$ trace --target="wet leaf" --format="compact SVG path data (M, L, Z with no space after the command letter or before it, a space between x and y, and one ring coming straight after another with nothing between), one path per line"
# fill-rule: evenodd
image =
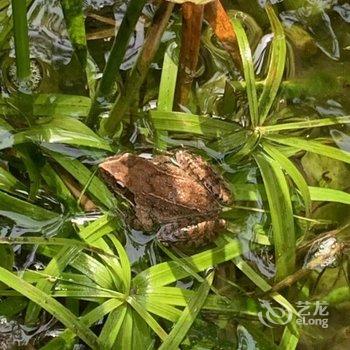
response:
M275 250L276 270L275 280L280 280L294 272L295 264L295 237L293 213L288 185L280 165L274 160L267 156L260 154L254 156L259 167L263 180L268 200L272 224L273 236L273 241Z
M173 327L170 333L164 340L162 344L159 348L159 350L176 350L180 345L195 320L203 305L208 295L211 286L213 282L214 272L212 271L206 279L202 283L183 311L180 317Z
M99 341L95 334L67 309L63 305L53 298L25 281L14 274L0 267L0 281L7 285L41 306L50 313L54 315L60 322L73 331L85 342L93 349L99 349L100 345Z
M274 36L272 42L272 49L268 73L265 81L263 90L259 99L259 113L260 123L263 124L274 102L283 77L286 58L286 41L282 25L275 13L273 7L270 5L266 5L266 10L270 21Z

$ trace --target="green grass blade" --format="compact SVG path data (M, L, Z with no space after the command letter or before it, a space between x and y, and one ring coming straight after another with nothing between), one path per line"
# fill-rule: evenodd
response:
M133 310L129 307L128 306L127 310L121 330L117 339L115 343L114 344L113 348L117 349L130 350L134 350L134 345L133 347L134 339L134 327Z
M89 312L85 315L80 318L83 323L88 327L92 326L95 323L102 319L107 314L111 312L116 308L120 306L123 302L115 299L111 299L106 301ZM44 346L39 349L42 350L49 350L68 349L73 348L75 342L76 334L69 329L65 329L60 335L49 342Z
M42 177L50 189L53 193L64 205L68 210L73 213L77 211L78 209L76 200L71 193L64 183L59 175L52 167L48 162L40 170L41 177ZM1 188L1 183L0 186Z
M187 133L209 137L220 137L225 134L236 131L239 129L236 125L218 119L186 113L178 112L171 112L152 110L150 113L154 128L158 131L169 131Z
M63 247L60 251L49 263L44 270L43 273L54 276L59 276L60 274L69 263L72 258L79 252L80 248L74 247ZM26 312L25 319L26 324L31 324L36 322L40 312L41 308L39 304L33 302L29 302ZM43 280L37 283L36 288L40 289L43 292L48 294L55 283L55 278L51 279Z
M191 275L191 273L201 271L221 263L232 259L242 254L242 248L240 243L237 239L222 247L210 249L187 258L183 258L183 263L180 263L173 261L161 263L147 269L135 276L132 282L132 287L140 289L152 287L154 288L166 285ZM184 266L191 266L191 271L182 267Z
M260 137L259 133L255 132L253 132L247 137L246 141L241 149L236 152L234 152L229 155L225 158L225 162L229 165L233 165L238 163L239 162L244 158L250 155L255 149L259 144L260 138Z
M118 208L118 202L114 195L109 191L105 184L84 165L76 159L71 158L67 156L51 151L47 151L51 157L73 176L82 186L86 186L88 183L87 191L103 205L107 208Z
M40 187L41 183L40 170L40 163L41 157L38 153L34 145L27 145L21 144L16 146L19 155L24 165L30 181L29 190L29 195L28 197L29 201L34 201L37 197Z
M129 259L127 254L124 248L118 239L113 235L109 235L109 239L110 239L117 250L119 256L121 267L124 284L125 290L128 293L130 291L131 281L131 268Z
M165 331L158 323L153 317L142 305L138 303L137 299L132 296L130 296L127 300L128 302L132 307L147 324L159 337L162 340L166 339L167 335Z
M297 345L299 341L300 335L298 330L296 324L295 320L292 320L292 322L286 325L278 348L282 350L293 350L297 348Z
M172 42L168 47L165 53L163 63L161 78L160 82L158 99L157 108L158 111L172 111L174 99L176 84L178 69L178 47L176 43ZM162 140L162 136L166 136L167 132L157 131L156 138L155 142L158 149L166 149L166 143Z
M39 206L17 198L5 193L0 190L0 209L1 215L8 217L20 223L25 227L28 227L40 225L41 226L49 223L59 219L58 213L53 212L43 208Z
M265 138L277 143L293 147L299 149L307 151L321 155L344 162L350 164L350 152L347 152L332 146L325 145L318 141L312 140L305 140L302 138L296 137L278 136L266 135Z
M285 123L273 125L260 126L260 130L263 134L272 133L277 131L292 130L311 128L321 127L326 126L342 124L346 124L350 123L350 116L343 116L339 117L331 117L319 119L309 120L297 122ZM305 119L305 117L301 119Z
M112 311L109 315L102 328L99 338L101 342L101 350L108 350L113 349L113 345L115 342L123 324L126 313L128 308L126 304L124 304L117 308Z
M165 303L161 300L160 299L156 301L148 299L148 295L136 295L135 298L139 304L149 312L170 321L175 322L178 320L182 313L182 311L172 306Z
M176 83L178 68L178 45L173 41L168 47L165 53L163 63L162 72L159 89L159 94L158 98L157 109L163 111L172 111L173 106Z
M336 202L350 205L350 194L346 192L339 190L328 188L318 187L314 187L310 186L309 188L312 200L315 201Z
M57 319L64 325L71 330L91 348L96 350L100 348L100 344L97 336L66 308L56 300L40 290L31 285L7 270L0 267L0 281L17 291L29 299L38 304Z
M274 247L275 247L276 281L280 280L294 272L295 264L295 237L293 213L288 185L279 164L274 160L262 154L256 154L255 158L261 173L265 187L269 205L272 223Z
M309 216L311 208L311 198L309 188L306 182L304 176L300 172L296 166L281 152L275 147L268 144L264 142L263 145L264 150L269 154L271 158L275 159L291 178L298 188L303 198L305 205L306 211L306 215Z
M271 287L253 268L246 262L240 257L239 257L234 260L235 265L260 289L264 292L268 292L271 288ZM280 294L275 292L271 294L270 293L270 297L287 310L297 315L297 311L295 309L287 299Z
M16 145L29 142L30 141L38 143L63 143L77 146L90 147L109 151L113 151L110 145L105 140L98 136L77 119L65 117L61 117L59 118L54 118L45 123L28 128L27 130L18 132L13 135L13 144ZM0 149L4 148L3 147L0 142ZM6 143L5 146L9 147Z
M282 25L275 13L274 9L271 5L267 5L265 8L267 12L274 36L272 43L271 57L267 76L265 81L263 90L259 99L259 112L260 124L263 124L268 115L277 95L278 90L281 84L284 72L286 57L286 41Z
M0 189L13 194L19 194L19 191L24 191L26 188L21 182L8 171L3 168L0 165Z
M159 348L159 350L176 350L180 345L195 320L201 309L207 297L214 278L214 272L212 271L198 289L194 296L186 307L183 311L179 319L173 327L170 333L165 339L162 344Z
M251 52L248 39L244 29L239 19L237 18L233 18L232 21L237 38L238 43L243 65L244 76L246 84L246 91L248 99L251 122L253 127L259 125L259 119L258 104L256 88L255 83L255 76L254 69Z

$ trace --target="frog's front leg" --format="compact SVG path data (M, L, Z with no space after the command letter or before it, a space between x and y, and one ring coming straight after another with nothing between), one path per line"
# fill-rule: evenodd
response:
M232 201L232 196L223 179L219 174L217 174L207 161L204 160L201 156L195 155L183 150L176 152L175 156L176 160L180 167L190 174L206 187L208 191L212 193L221 203L225 205L229 205Z
M202 246L211 242L215 239L220 231L225 228L226 224L225 220L221 219L214 219L212 220L203 221L193 225L185 226L185 227L178 223L172 223L166 224L161 227L157 233L157 239L163 244L167 246L194 247Z

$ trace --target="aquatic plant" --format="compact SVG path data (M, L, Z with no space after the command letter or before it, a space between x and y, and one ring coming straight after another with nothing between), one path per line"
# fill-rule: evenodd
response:
M122 77L119 70L136 24L146 1L130 1L122 23L112 45L103 73L96 86L93 59L88 49L82 1L60 1L70 38L88 89L89 96L52 93L41 91L19 91L0 98L0 148L3 152L4 166L0 166L0 214L22 229L20 236L11 235L0 238L1 257L0 273L2 304L22 301L10 316L22 314L26 324L36 324L44 309L66 328L56 337L44 345L41 349L65 349L73 347L78 338L93 349L135 349L146 348L175 349L181 346L189 346L188 333L202 311L238 319L240 329L246 329L263 349L277 348L273 337L267 340L260 324L256 325L262 306L258 299L262 295L275 301L294 317L284 328L278 340L281 348L295 349L301 336L296 320L295 299L285 297L280 291L290 285L285 281L298 271L297 253L302 244L312 242L311 226L323 224L311 215L313 202L330 202L350 205L350 195L342 189L311 186L296 164L297 155L304 151L349 164L350 153L337 147L338 139L322 134L323 127L348 125L350 116L284 115L278 107L288 84L285 66L290 54L283 27L272 5L265 6L273 37L269 50L267 75L259 81L256 76L247 30L240 12L233 10L231 18L218 1L198 8L186 4L183 13L197 8L199 33L204 17L223 46L215 53L224 58L238 75L226 74L224 92L212 112L204 115L194 113L200 109L193 86L193 75L182 95L175 92L186 78L186 69L181 65L189 55L181 45L178 33L165 43L160 42L171 21L177 22L173 3L163 1L156 9L137 59L131 71ZM133 119L138 130L156 152L184 144L208 155L225 171L236 202L235 206L224 211L221 215L233 223L246 218L242 213L259 212L261 232L254 237L235 236L230 227L215 240L216 246L189 256L158 246L161 258L141 270L133 266L124 246L127 235L124 213L129 210L129 203L123 198L115 197L97 175L96 162L124 148L123 139L128 131L129 117ZM5 49L12 29L15 37L17 75L19 80L29 78L30 55L25 13L31 2L13 0L13 24L6 16L7 7L0 7L4 28L0 36L0 48ZM248 249L244 239L250 239L253 250L260 246L267 246L274 253L275 275L269 282L244 259ZM161 56L162 66L156 108L144 108L140 94L157 54ZM226 295L216 288L213 278L220 278L220 263L231 261L243 275L244 288L227 279L226 284L234 289ZM32 249L47 265L42 269L26 268L15 271L13 246ZM181 288L180 282L191 277L193 288ZM199 35L192 37L198 55L201 43ZM254 183L247 181L247 168L254 170ZM344 300L333 292L327 297L335 303ZM98 208L101 214L91 217L84 212ZM255 294L247 296L245 288L251 282ZM224 24L224 33L218 27L219 21ZM312 295L311 287L306 284L307 294ZM191 35L182 27L182 35ZM275 283L280 284L278 290L272 289ZM222 116L214 114L221 110L225 111ZM197 67L198 57L191 64ZM257 209L253 203L263 204ZM338 132L342 139L348 137Z

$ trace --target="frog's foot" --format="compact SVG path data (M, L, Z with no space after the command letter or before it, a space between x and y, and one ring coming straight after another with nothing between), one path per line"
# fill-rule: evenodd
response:
M217 173L214 170L207 161L204 160L201 156L195 155L183 150L176 152L175 156L177 162L182 169L191 174L200 182L223 204L226 205L230 204L232 201L231 194L225 183L223 178Z
M177 246L186 247L188 246L193 247L197 247L202 246L211 242L216 238L219 231L225 228L226 224L225 220L221 219L214 220L210 220L201 222L194 225L187 226L185 227L181 226L177 223L173 223L167 224L161 227L157 233L157 239L163 244L167 246Z

